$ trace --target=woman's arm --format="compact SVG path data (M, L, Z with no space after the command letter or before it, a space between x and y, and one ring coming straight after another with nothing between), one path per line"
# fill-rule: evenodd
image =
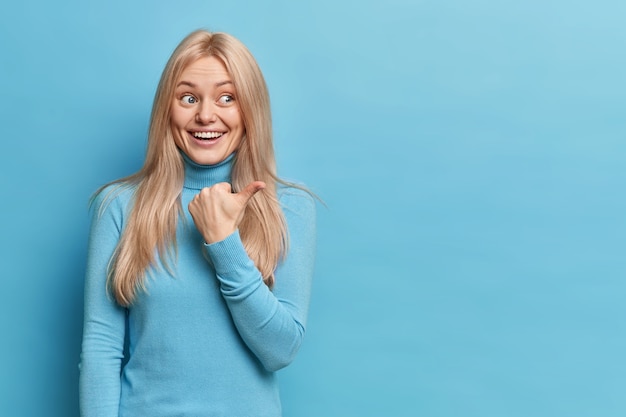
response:
M260 273L246 253L237 230L220 242L205 245L206 251L213 261L220 284L223 297L226 301L236 326L243 340L268 371L275 371L289 364L294 359L303 339L310 297L314 263L316 234L315 225L315 200L307 193L293 187L280 191L279 197L289 230L290 246L286 259L280 264L275 272L275 285L272 292L264 283Z
M92 220L89 241L85 286L83 338L80 368L79 398L81 417L118 417L120 393L120 375L124 344L126 310L118 305L106 289L106 276L107 266L119 239L122 228L123 211L119 196L108 203L102 200L108 190L103 190L94 201ZM102 204L105 204L105 209L101 212Z

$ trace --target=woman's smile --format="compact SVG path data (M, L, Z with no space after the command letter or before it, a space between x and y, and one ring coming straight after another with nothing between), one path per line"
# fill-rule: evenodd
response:
M201 132L190 132L195 138L203 140L211 140L219 138L223 135L224 135L224 132L205 132L199 131Z

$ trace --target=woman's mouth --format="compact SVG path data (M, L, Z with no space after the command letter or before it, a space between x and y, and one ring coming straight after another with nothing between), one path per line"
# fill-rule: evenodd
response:
M195 138L203 140L209 140L216 139L220 137L225 133L223 132L191 132L191 133Z

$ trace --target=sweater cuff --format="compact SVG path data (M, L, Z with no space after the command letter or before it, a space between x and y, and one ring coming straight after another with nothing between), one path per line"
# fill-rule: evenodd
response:
M239 275L244 271L249 271L256 268L253 261L249 257L244 247L238 230L237 230L221 241L209 244L205 243L204 247L212 262L218 276L231 277Z

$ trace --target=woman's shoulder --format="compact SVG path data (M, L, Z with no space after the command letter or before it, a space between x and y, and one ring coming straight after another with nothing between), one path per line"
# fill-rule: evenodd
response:
M308 212L315 212L315 203L316 197L304 184L293 182L277 183L277 196L283 210L288 211L295 211L299 213Z
M108 210L112 210L126 212L130 204L135 192L136 186L126 182L114 182L106 185L97 190L92 196L90 202L90 207L97 212L102 213Z

